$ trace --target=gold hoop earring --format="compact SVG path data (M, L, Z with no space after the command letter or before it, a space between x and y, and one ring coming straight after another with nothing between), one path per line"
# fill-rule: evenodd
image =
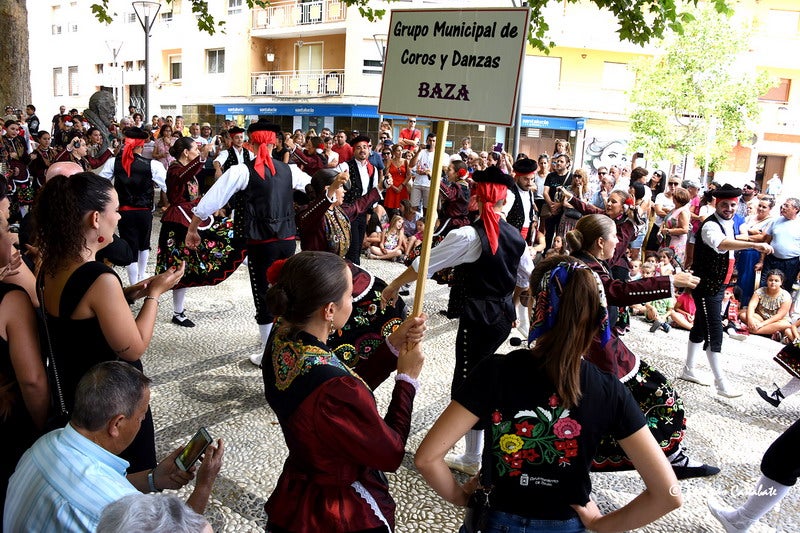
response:
M334 321L331 317L329 329L329 334L333 335L332 334L336 331L336 329L334 325Z

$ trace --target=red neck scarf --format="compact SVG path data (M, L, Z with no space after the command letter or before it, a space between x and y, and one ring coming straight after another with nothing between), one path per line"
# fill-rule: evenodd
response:
M131 166L135 158L133 153L134 149L143 146L146 140L140 139L127 138L126 137L122 155L122 166L128 177L130 177L131 171Z
M507 189L505 185L494 183L476 182L476 196L480 203L480 217L484 222L484 226L493 256L497 252L499 232L499 221L500 215L494 209L495 204L502 199L506 199Z
M250 141L259 145L258 152L256 156L254 168L257 174L263 179L265 179L265 166L270 169L271 174L275 176L275 169L268 145L275 145L277 141L275 131L260 131L252 132L249 136Z

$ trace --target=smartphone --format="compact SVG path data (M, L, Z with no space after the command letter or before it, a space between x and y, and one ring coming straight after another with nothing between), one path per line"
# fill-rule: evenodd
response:
M493 148L493 151L498 153L502 153L504 144L502 142L498 142Z
M187 471L193 466L202 455L210 443L212 443L212 439L205 427L200 427L197 432L187 444L179 455L174 461L180 470Z

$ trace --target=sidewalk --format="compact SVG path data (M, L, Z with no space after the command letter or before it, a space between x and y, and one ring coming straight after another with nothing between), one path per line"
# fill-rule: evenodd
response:
M287 453L278 421L264 400L261 373L246 357L260 347L246 267L242 267L218 287L193 288L187 292L186 313L198 326L190 329L171 324L171 297L162 297L154 337L143 361L146 374L154 380L151 404L155 423L157 448L160 458L189 439L200 426L206 426L213 437L226 440L226 457L207 512L215 531L238 532L263 531L266 519L262 506L274 487ZM769 339L752 337L743 342L724 339L723 351L730 380L745 393L737 400L718 397L713 389L679 381L675 384L685 401L688 427L685 443L694 458L720 467L723 471L715 477L682 481L684 507L641 531L670 533L723 530L706 509L706 496L718 493L728 504L739 504L746 498L760 474L758 467L764 450L800 413L800 398L789 398L776 410L758 397L753 387L785 382L789 376L770 360L781 347ZM432 423L448 403L457 323L436 313L446 306L447 289L429 281L424 309L430 316L425 344L426 362L421 378L423 385L417 396L406 458L398 473L389 475L391 491L397 503L397 532L452 532L458 529L463 511L437 498L413 467L413 454ZM673 329L671 333L649 333L647 325L633 317L632 331L623 338L627 345L670 378L677 375L683 363L688 332ZM604 512L624 504L641 491L642 483L635 473L592 474L595 498ZM752 532L800 531L800 489L793 488L780 507L767 514ZM402 265L381 261L363 260L361 265L388 281L403 271ZM385 412L393 384L390 379L375 392L380 412ZM158 236L158 219L153 232ZM507 343L502 350L513 350Z

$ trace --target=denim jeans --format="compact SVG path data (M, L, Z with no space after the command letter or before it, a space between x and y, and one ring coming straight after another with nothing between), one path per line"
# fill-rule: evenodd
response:
M578 517L568 520L544 520L528 518L516 515L493 510L489 516L487 527L483 531L483 533L581 533L586 530ZM466 533L466 529L463 525L458 533Z

